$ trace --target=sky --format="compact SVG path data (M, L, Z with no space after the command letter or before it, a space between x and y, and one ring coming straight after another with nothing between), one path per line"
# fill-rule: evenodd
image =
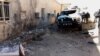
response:
M88 7L88 11L92 14L99 9L100 9L100 5L99 7L100 3L99 1L100 1L100 0L56 0L58 1L58 3L62 4L63 3L64 4L71 3L71 6L77 6L81 8Z
M100 0L56 0L60 3L65 3L63 4L70 3L73 5L77 5L81 7L85 6L89 7L93 7L94 6L100 5L100 1L99 3Z

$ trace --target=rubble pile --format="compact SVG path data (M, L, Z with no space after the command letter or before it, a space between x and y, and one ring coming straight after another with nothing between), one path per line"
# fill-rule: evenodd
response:
M0 43L0 50L1 54L3 51L4 53L7 52L7 53L10 52L15 52L19 50L19 44L24 43L22 42L26 42L32 40L41 40L43 39L39 36L41 36L45 34L45 30L43 29L34 29L36 30L32 30L27 32L21 32L23 33L18 36L13 38L10 38L5 41Z

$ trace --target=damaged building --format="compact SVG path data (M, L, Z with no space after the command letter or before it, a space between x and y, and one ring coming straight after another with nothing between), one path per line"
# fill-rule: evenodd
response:
M61 8L60 4L57 3L56 0L0 0L0 41L7 39L7 38L16 36L20 34L21 32L26 31L30 29L32 29L36 27L36 26L40 24L41 21L43 21L42 23L44 22L48 24L50 24L50 20L51 22L50 18L55 17L58 12L60 11L60 6Z

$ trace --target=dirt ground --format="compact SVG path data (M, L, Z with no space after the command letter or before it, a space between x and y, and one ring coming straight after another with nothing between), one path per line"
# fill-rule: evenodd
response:
M41 41L31 41L27 43L28 44L24 46L25 48L26 53L25 51L26 55L27 56L100 56L100 53L97 48L95 44L91 44L87 42L90 41L92 41L92 38L85 34L82 34L82 32L67 32L63 33L54 31L53 32L49 31L43 36L42 35L43 40Z
M100 56L100 50L97 49L96 44L90 43L87 42L93 41L92 36L91 38L88 34L84 33L84 34L80 31L73 31L59 32L55 29L58 29L54 27L56 26L50 28L49 26L46 30L45 28L45 31L46 33L40 37L43 39L38 41L30 40L26 43L23 44L24 49L25 47L25 52L26 56ZM16 50L18 54L19 46L17 45L19 45L21 41L25 38L29 38L31 36L28 36L28 33L31 33L32 31L24 33L23 32L22 36L14 38L13 40L11 39L7 41L2 44L1 42L0 45L0 53L16 52ZM33 34L32 36L34 37Z

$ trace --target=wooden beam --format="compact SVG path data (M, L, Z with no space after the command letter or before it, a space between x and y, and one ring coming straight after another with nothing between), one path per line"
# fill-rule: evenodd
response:
M25 55L24 46L23 48L22 44L20 44L19 49L19 56L25 56Z

